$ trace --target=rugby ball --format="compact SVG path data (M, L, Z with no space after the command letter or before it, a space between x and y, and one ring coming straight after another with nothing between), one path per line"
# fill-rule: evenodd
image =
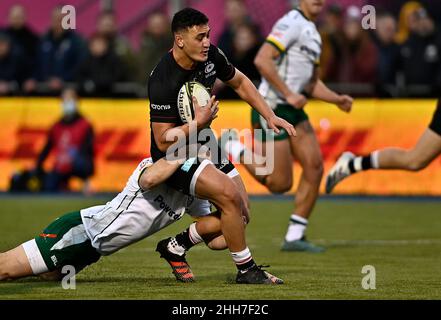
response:
M206 106L210 98L210 94L206 88L200 83L195 81L189 81L184 84L179 90L177 104L180 117L183 122L187 123L194 119L194 110L192 100L192 95L197 99L198 103L201 107Z

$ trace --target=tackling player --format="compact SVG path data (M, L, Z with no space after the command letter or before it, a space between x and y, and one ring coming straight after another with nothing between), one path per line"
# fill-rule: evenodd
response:
M326 193L331 193L335 186L341 181L351 175L358 172L373 169L394 169L410 171L419 171L425 168L437 157L441 154L441 100L439 100L431 122L414 147L409 150L391 147L375 151L366 156L357 156L350 152L344 152L330 171L326 179Z
M244 159L259 159L255 155L249 156L250 150L237 140L235 131L227 132L221 139L225 151L229 153L234 161L242 163L253 176L273 193L284 193L291 189L293 182L293 160L296 159L302 167L302 173L295 197L295 212L291 213L288 229L281 250L294 251L320 252L325 249L315 245L306 240L305 233L309 218L317 199L323 171L323 162L320 147L307 115L303 108L307 102L305 95L336 105L340 110L347 112L351 111L353 99L346 95L339 95L328 88L319 78L319 61L321 53L322 41L314 22L322 10L325 0L300 0L299 7L290 11L277 21L255 59L255 63L262 76L262 82L258 90L277 115L296 127L297 138L292 137L284 129L274 135L274 170L266 175L256 175L256 169L262 167L257 161L250 163L244 162ZM264 118L252 110L252 126L256 129L266 129ZM264 152L268 153L273 150L266 150L265 134L262 138Z
M204 85L210 93L217 78L229 85L264 118L269 128L279 132L279 127L284 129L289 135L295 135L294 127L281 118L277 117L265 102L251 81L231 64L222 52L216 47L210 44L210 30L207 17L202 13L190 7L175 13L172 22L172 31L174 35L173 48L165 54L150 75L148 83L148 95L150 103L151 138L151 154L154 160L164 157L175 140L168 138L172 136L190 136L190 125L181 121L177 105L179 89L188 81L196 81ZM247 283L264 283L268 281L264 272L256 265L246 244L243 216L248 217L248 199L243 182L233 164L227 160L217 156L211 160L214 164L199 161L180 167L165 183L187 194L193 195L203 199L207 199L221 210L221 230L239 272L235 281ZM212 155L219 155L216 138L210 128L212 110L204 107L196 118L198 132L204 129L204 138L198 139L199 143L208 145Z
M123 191L105 205L95 206L66 214L55 220L36 237L11 250L0 254L0 280L15 279L28 276L37 275L46 280L60 280L63 276L61 271L64 265L72 265L76 274L87 266L96 262L103 256L109 255L160 230L181 218L185 211L194 217L200 217L199 221L189 226L193 245L205 241L211 249L224 249L220 227L219 219L216 213L211 214L210 202L185 195L161 183L171 175L183 162L174 163L161 159L153 164L152 159L148 157L140 163L130 177ZM173 270L177 279L183 282L191 282L195 280L188 265L182 263L174 266ZM283 281L264 271L267 278L266 284L283 283Z
M160 159L153 164L152 158L143 160L131 175L123 191L105 205L97 206L66 214L53 222L37 237L11 250L0 254L0 280L13 279L34 275L38 275L47 280L60 280L62 266L72 265L77 273L87 266L99 260L101 256L109 255L158 231L181 218L185 210L194 217L201 217L194 223L178 238L191 241L191 246L187 244L187 250L192 246L203 241L212 249L226 249L220 225L218 212L211 213L211 206L208 201L185 195L163 184L182 164L191 163L191 159L186 161L179 160L171 161ZM159 243L157 249L162 255L168 257L176 279L183 282L193 282L194 277L188 264L185 259L185 254L176 254ZM265 271L259 270L263 273L261 283L270 284L280 284L284 282ZM200 108L195 102L195 113L199 114ZM205 165L211 163L207 158L201 161ZM215 111L211 118L217 117ZM244 281L238 283L251 283ZM243 219L239 222L243 225Z

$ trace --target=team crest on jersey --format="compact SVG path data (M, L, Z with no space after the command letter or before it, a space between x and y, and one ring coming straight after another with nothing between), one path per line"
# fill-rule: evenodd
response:
M214 63L209 63L205 68L205 73L210 73L214 68Z
M205 70L205 78L207 78L216 74L216 70L214 70L215 65L213 64L215 63L210 62L206 65Z

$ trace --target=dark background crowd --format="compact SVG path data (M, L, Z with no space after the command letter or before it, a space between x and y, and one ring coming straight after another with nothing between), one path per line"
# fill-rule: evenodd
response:
M136 46L121 34L115 12L108 8L103 8L96 20L96 30L87 38L75 30L64 30L61 25L63 17L60 6L54 7L52 13L47 13L51 18L51 26L44 34L37 34L28 26L25 8L18 4L10 6L6 25L0 25L0 96L29 95L58 95L66 85L74 85L81 96L146 97L146 83L149 74L162 55L172 47L173 39L170 29L170 13L165 10L156 10L149 13ZM437 96L441 90L441 1L371 1L376 10L376 29L364 30L361 22L365 15L361 11L361 1L336 1L328 0L326 8L317 23L323 42L321 62L321 77L331 88L357 96L376 97L428 97ZM225 0L223 13L225 20L224 27L215 43L223 50L234 65L258 84L260 77L253 63L254 58L266 35L262 30L262 26L251 18L249 1L235 0ZM236 98L233 92L226 88L218 87L218 98Z

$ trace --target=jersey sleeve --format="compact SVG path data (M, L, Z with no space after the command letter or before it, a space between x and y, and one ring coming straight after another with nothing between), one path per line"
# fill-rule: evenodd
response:
M138 184L139 188L140 188L144 191L147 191L143 189L139 183L139 181L142 175L147 169L153 165L153 161L152 158L145 158L147 159L143 159L139 164L134 173L134 176Z
M150 118L150 122L169 123L179 123L179 115L177 105L176 95L172 91L168 85L153 75L149 78L148 91L149 100Z
M226 56L220 48L214 47L215 52L215 56L216 72L217 72L216 76L223 82L231 80L234 77L236 68L231 64Z
M283 54L292 44L298 40L300 36L301 28L297 21L299 18L286 15L279 19L274 25L270 34L266 37L266 42L274 46L278 50Z

